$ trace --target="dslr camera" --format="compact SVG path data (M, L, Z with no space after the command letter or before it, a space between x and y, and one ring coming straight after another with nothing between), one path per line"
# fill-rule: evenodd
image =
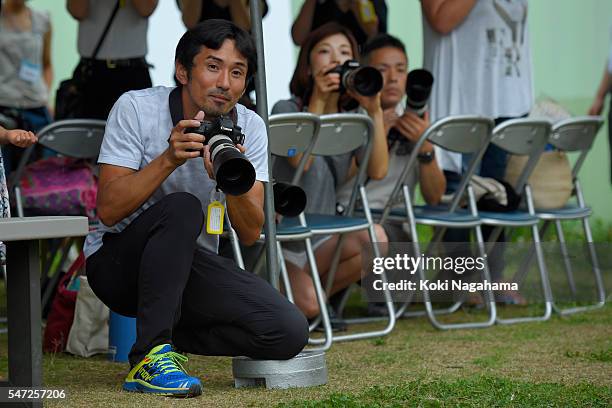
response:
M422 69L416 69L409 72L406 85L406 106L405 110L413 112L423 119L428 107L428 103L434 81L433 75L428 70ZM405 139L397 129L393 127L389 130L388 139L389 143L400 141L401 145L398 151L399 155L409 154L412 150L412 143Z
M339 90L342 95L346 90L350 90L364 96L372 96L378 93L383 88L383 78L381 74L376 68L368 66L361 66L357 60L348 60L332 69L325 74L336 73L340 74L341 81Z
M204 144L209 146L215 179L220 190L227 194L234 195L240 195L249 191L255 182L255 170L253 166L246 157L235 145L244 143L245 136L239 126L235 125L230 117L223 115L211 121L201 121L197 128L187 128L184 133L194 133L202 135L205 139ZM199 153L203 156L203 150Z

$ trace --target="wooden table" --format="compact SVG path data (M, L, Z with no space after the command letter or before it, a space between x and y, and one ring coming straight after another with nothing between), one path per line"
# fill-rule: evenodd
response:
M83 236L88 233L88 218L79 216L52 216L48 217L33 217L0 219L0 240L7 245L7 286L8 342L8 382L0 383L0 386L21 387L42 387L42 356L40 266L39 240L44 239ZM42 407L42 402L28 402L25 406Z

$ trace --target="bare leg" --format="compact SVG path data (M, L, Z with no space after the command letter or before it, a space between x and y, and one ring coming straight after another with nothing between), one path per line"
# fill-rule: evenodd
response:
M348 233L341 251L340 262L337 270L331 292L333 294L360 280L362 263L361 252L365 245L371 245L368 231L364 230ZM309 319L319 315L319 309L308 265L302 269L288 262L287 267L293 291L295 303ZM315 252L317 267L323 283L329 271L339 236L335 235L319 247ZM382 226L375 225L375 229L378 243L387 243L387 238Z

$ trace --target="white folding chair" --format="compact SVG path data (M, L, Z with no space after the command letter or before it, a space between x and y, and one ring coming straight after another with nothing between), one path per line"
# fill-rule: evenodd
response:
M376 211L381 214L379 222L408 222L412 239L412 248L415 255L422 254L416 224L435 226L433 237L424 254L429 254L441 240L447 228L468 228L474 231L478 254L484 258L486 253L481 228L482 222L478 216L473 190L469 183L479 164L492 137L493 120L478 116L467 115L447 117L437 121L428 128L415 145L402 174L382 211ZM420 148L426 140L450 151L472 155L467 169L464 173L449 205L429 206L413 206L409 186L404 183L418 164L417 157ZM441 322L435 315L452 313L459 309L463 301L456 301L450 307L434 310L428 289L423 290L424 312L405 312L411 302L411 298L400 307L397 312L398 317L427 316L433 326L442 330L451 329L488 327L494 324L496 317L496 308L492 293L485 290L485 304L489 313L487 321L452 323ZM491 281L486 261L481 275L484 280ZM420 280L426 280L425 272L420 263L416 269ZM464 210L459 207L467 192L468 209ZM405 208L394 208L400 196Z
M306 162L314 147L319 133L320 121L318 116L310 113L286 113L269 116L269 133L268 144L274 160L278 157L286 158L302 154L302 156L291 184L297 184L305 166ZM293 295L282 249L282 242L303 241L318 303L320 307L320 316L324 332L324 341L322 342L310 339L309 343L320 345L309 349L323 351L329 349L332 343L332 330L326 307L326 298L321 283L311 242L312 232L304 223L281 222L276 227L276 243L282 282L288 299L293 303ZM237 264L244 269L244 262L236 233L231 227L230 221L226 214L226 223L228 227L229 237ZM256 271L262 267L264 258L262 252L255 267ZM266 239L263 232L260 236L260 243Z
M477 211L483 224L495 227L488 238L489 245L494 246L501 232L507 228L530 227L533 241L531 250L535 251L545 304L543 315L539 316L504 318L497 316L496 323L507 324L534 321L544 321L549 319L552 311L551 302L551 291L538 226L539 220L535 213L532 191L529 185L528 180L547 144L551 133L551 123L545 120L527 119L514 119L502 123L493 130L493 137L491 142L510 154L528 156L527 162L513 187L518 194L522 195L526 206L526 211L521 209L505 212ZM494 251L490 249L489 256ZM527 271L518 271L522 273Z
M332 156L350 153L360 149L360 160L358 173L355 179L355 183L347 209L343 215L307 214L299 219L300 223L308 227L314 235L325 235L340 234L331 265L326 286L326 294L331 290L336 270L339 264L340 256L346 233L362 230L368 231L373 247L373 255L380 258L380 250L376 242L376 236L364 186L368 163L372 149L374 133L373 123L367 115L341 113L324 115L320 117L321 125L318 138L311 154L321 156ZM385 289L384 294L388 311L387 323L385 328L342 335L333 335L333 342L356 340L388 335L395 325L395 314L393 302L389 291ZM358 197L362 202L365 218L352 216ZM359 319L351 319L351 323L366 322ZM386 283L386 277L383 273L380 278ZM296 223L298 220L293 219L292 222ZM316 320L313 325L317 324Z
M558 123L553 126L549 143L561 151L571 153L579 153L572 170L572 179L574 192L576 199L576 204L568 204L562 208L551 210L542 210L536 209L536 215L544 222L540 230L540 235L543 237L551 223L555 223L555 231L558 239L571 292L575 296L576 292L575 281L561 221L580 220L582 224L584 235L588 250L597 293L597 299L595 303L590 305L564 308L555 303L552 293L551 298L553 310L561 315L565 315L600 308L604 306L606 298L604 286L598 259L588 219L592 213L591 208L586 204L579 179L578 174L592 146L596 136L603 123L603 119L598 116L587 116L567 119Z

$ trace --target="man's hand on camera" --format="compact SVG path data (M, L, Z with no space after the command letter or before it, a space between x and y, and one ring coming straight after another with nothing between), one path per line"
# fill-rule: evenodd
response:
M414 143L416 143L428 127L430 123L429 118L429 112L425 112L423 119L413 112L407 111L396 121L394 127L406 138ZM420 150L421 153L431 152L434 148L430 142L426 141L422 146Z
M383 119L385 134L387 134L392 127L394 127L399 117L398 116L396 112L394 107L383 110Z
M210 149L208 145L204 146L204 153L203 155L204 165L208 175L211 180L215 180L212 159L211 161ZM243 145L239 144L235 145L240 151L241 153L245 154L246 150L246 149Z
M190 120L182 120L172 129L170 137L168 141L169 146L165 153L167 160L175 166L178 167L182 165L189 159L199 157L201 151L204 147L205 136L193 133L185 133L185 129L200 126L200 121L204 119L204 112L199 111L194 119Z

